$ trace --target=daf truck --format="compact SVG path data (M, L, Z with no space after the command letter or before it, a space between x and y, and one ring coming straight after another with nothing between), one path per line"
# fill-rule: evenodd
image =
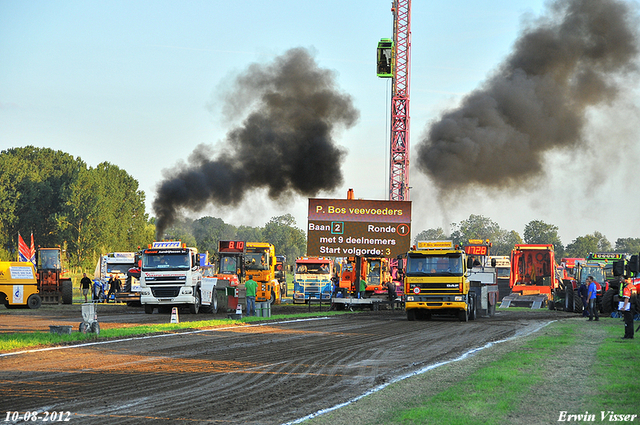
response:
M498 293L495 269L488 260L490 243L483 241L473 241L461 248L449 240L439 241L420 241L397 263L402 266L401 272L404 277L405 307L408 320L431 319L433 315L456 315L460 321L474 320L479 314L494 316Z
M190 313L195 314L199 312L201 304L201 289L202 273L197 249L189 247L179 241L156 241L142 252L142 259L140 281L140 302L144 307L145 313L150 314L157 308L161 311L169 311L172 306L188 306Z

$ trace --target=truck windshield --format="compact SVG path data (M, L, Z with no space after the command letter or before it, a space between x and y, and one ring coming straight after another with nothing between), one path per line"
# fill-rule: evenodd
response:
M60 260L60 251L56 249L47 250L41 249L39 253L40 260L39 267L45 269L54 269L59 270L61 269Z
M496 269L496 274L497 278L501 278L508 279L510 276L510 269L508 268L499 267L497 268Z
M580 283L585 283L588 276L593 276L596 282L601 283L605 282L605 276L603 267L593 266L584 266L580 268Z
M146 271L153 270L188 270L190 267L190 260L188 252L173 253L164 253L157 252L153 253L144 253L142 259L142 269Z
M220 263L220 273L227 274L235 274L239 268L238 261L239 257L235 256L227 256L221 254Z
M319 274L330 274L330 269L327 263L310 263L306 262L304 263L297 263L296 269L296 273Z
M133 263L119 263L117 264L107 264L107 273L112 274L110 273L119 274L126 274L130 268L134 267L136 265Z
M259 251L257 252L247 252L245 255L245 266L247 270L268 270L269 266L268 257L265 252Z
M440 275L462 275L462 262L460 254L454 254L452 255L409 255L407 260L406 275L411 276Z

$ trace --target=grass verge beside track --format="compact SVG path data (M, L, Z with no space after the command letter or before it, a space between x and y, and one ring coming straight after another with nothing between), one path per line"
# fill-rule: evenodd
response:
M574 318L553 323L533 334L494 345L460 361L456 361L392 384L353 403L304 422L313 425L329 424L333 425L386 424L508 424L601 423L609 422L609 412L619 415L628 415L627 421L639 422L640 408L640 340L621 340L623 325L620 319L603 318L598 322L587 322L583 319ZM582 420L568 415L586 415Z
M80 342L93 341L138 335L143 335L166 332L174 332L187 329L200 329L234 325L242 326L243 324L264 321L269 321L334 315L339 314L354 314L349 312L331 312L315 313L311 312L282 315L274 315L270 317L245 317L239 320L228 319L195 321L179 323L170 323L150 325L145 325L106 329L101 330L99 336L89 333L85 334L78 332L73 332L69 335L54 334L43 332L21 333L12 333L0 334L0 353L24 349L37 348Z

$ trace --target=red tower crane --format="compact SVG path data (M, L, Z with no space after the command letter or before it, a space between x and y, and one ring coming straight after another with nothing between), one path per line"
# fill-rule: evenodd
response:
M394 35L391 53L390 66L384 67L385 49L390 44L388 39L381 40L378 46L378 76L393 78L392 91L390 162L389 200L397 200L404 201L409 200L409 105L410 79L410 48L411 44L410 35L411 0L393 0L392 11L394 20L393 31Z

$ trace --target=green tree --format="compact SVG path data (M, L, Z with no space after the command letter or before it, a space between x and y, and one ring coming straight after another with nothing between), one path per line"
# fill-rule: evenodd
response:
M71 185L64 213L57 216L59 226L69 244L70 256L73 265L86 267L95 262L99 254L116 251L135 251L140 246L145 246L154 239L149 237L147 218L144 208L144 193L138 190L138 182L117 166L104 162L93 168L79 170L77 179Z
M236 230L235 226L225 223L222 219L206 216L194 221L192 225L193 234L196 240L198 249L202 252L208 252L212 255L216 254L218 249L218 242L221 240L234 240L236 235Z
M522 239L518 233L513 230L509 231L503 230L505 231L501 231L498 237L493 243L491 250L492 255L504 256L508 256L511 252L516 244L521 244L523 243Z
M144 205L144 193L138 190L138 182L124 171L106 162L89 169L83 161L63 152L30 146L22 148L15 148L0 152L0 237L1 245L11 252L16 252L17 242L12 235L34 233L35 244L43 247L64 246L71 267L92 267L99 254L112 251L130 251L149 242L149 225Z
M241 225L237 228L236 235L235 239L244 241L249 242L264 242L263 233L262 228L258 227L253 227Z
M165 232L162 238L166 240L180 241L190 247L197 247L200 252L200 247L197 245L197 241L192 231L193 225L193 220L186 218L182 218L184 219L177 220L169 227L165 229Z
M599 238L593 235L587 235L578 237L571 243L567 245L566 250L566 256L572 258L585 258L591 252L598 252L598 246Z
M64 244L64 236L60 230L57 215L64 214L65 204L71 184L75 181L81 169L86 168L85 163L64 152L51 149L29 146L20 148L13 148L0 152L0 209L0 220L2 245L12 252L17 250L17 233L27 234L34 233L35 244L42 246L55 246Z
M564 251L564 247L558 234L558 227L554 225L545 223L545 222L538 220L528 222L524 229L524 239L526 244L553 244L556 257L562 258Z
M611 244L605 236L601 233L597 231L595 231L593 235L598 239L597 247L597 251L600 252L611 252L613 249Z
M632 254L636 254L640 252L640 238L618 238L615 243L615 252L627 253Z
M263 236L265 241L274 245L276 254L285 255L290 262L302 255L306 252L306 239L304 231L296 227L296 223L294 218L290 213L285 215L274 217L266 224L263 230Z
M418 241L433 240L447 240L448 238L443 229L439 227L435 229L431 228L423 231L417 234L414 239L414 244L417 244Z
M472 215L466 220L464 220L459 223L453 223L452 227L454 230L451 235L454 243L461 245L467 244L470 239L488 239L491 241L499 240L503 232L499 225L488 218L478 215Z

